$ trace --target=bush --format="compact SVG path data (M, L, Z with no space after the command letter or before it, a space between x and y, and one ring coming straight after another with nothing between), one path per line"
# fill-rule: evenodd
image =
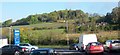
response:
M63 26L59 26L61 27L58 27L58 29L65 29L67 27Z
M98 36L98 41L102 43L105 43L105 41L110 40L118 39L118 37L116 36L112 37L114 36L110 37L106 37L100 36L99 38Z

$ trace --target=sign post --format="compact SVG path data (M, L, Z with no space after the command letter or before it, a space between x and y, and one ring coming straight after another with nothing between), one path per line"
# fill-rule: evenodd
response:
M17 45L20 43L20 30L18 29L14 29L14 44Z

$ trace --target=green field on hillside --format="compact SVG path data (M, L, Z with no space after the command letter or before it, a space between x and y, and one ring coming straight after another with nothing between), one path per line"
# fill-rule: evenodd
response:
M35 35L40 35L53 34L63 34L64 33L64 29L52 29L48 30L28 30L25 32L32 35L33 32Z
M13 28L17 28L24 27L34 27L43 28L41 27L50 28L57 28L63 26L65 26L65 23L59 23L55 22L57 23L40 23L36 24L26 25L17 26L13 26Z

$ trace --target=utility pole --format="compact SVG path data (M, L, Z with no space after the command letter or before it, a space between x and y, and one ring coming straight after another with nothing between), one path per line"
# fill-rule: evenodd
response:
M9 44L11 44L11 34L12 26L10 26L9 29Z
M69 34L68 29L68 21L66 19L65 23L66 21L66 26L67 36L66 34L67 40L67 44L69 47L69 39L68 32Z

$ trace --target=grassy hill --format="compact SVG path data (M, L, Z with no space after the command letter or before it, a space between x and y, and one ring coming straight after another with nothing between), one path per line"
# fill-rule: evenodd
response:
M36 24L26 25L17 26L13 26L13 28L15 28L26 27L30 28L31 27L44 28L42 27L49 28L57 28L63 26L65 26L65 23L40 23Z

